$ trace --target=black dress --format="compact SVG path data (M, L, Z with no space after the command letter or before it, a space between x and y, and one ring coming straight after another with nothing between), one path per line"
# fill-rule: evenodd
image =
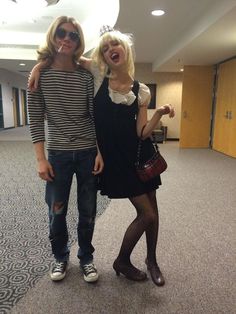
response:
M104 170L99 179L99 187L102 195L106 195L110 198L127 198L137 196L157 189L161 183L160 176L146 183L141 182L136 174L135 165L137 150L138 138L136 130L136 117L138 110L138 103L137 96L132 105L120 104L114 103L109 96L108 83L108 78L105 78L94 99L94 108L95 124L98 144L104 161ZM148 159L153 153L154 148L149 137L144 143L144 159ZM132 90L136 96L138 95L139 83L135 80Z

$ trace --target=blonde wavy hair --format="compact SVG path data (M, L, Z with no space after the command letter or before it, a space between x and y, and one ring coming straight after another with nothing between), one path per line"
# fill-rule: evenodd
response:
M57 18L56 18L49 27L46 36L46 41L45 45L41 47L37 50L38 56L38 61L43 61L47 60L52 62L54 57L57 53L55 38L57 29L63 24L66 23L71 23L75 28L78 33L79 33L80 39L78 46L74 53L73 58L73 60L76 64L82 55L84 51L85 48L84 37L82 29L79 23L72 17L65 16L61 16Z
M114 30L115 31L110 31L103 34L100 38L97 46L93 51L91 55L92 60L97 64L102 75L105 76L107 75L110 76L110 71L108 66L105 61L102 49L105 43L112 40L118 41L123 47L125 51L126 55L126 60L127 72L133 79L135 70L134 63L134 56L133 43L131 37L131 36L121 33L120 31Z

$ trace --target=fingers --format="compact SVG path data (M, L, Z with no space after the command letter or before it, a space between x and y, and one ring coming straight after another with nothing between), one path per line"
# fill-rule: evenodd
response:
M95 162L94 169L92 173L95 175L99 174L103 171L104 165L104 164L102 160L97 160L96 158Z
M39 78L37 76L34 81L34 89L37 90L39 82Z
M94 169L92 173L95 175L99 174L103 171L103 167L97 167L99 168L94 168Z
M175 111L173 110L171 110L169 114L169 117L172 118L175 116Z
M46 181L52 182L53 180L53 176L52 178L49 172L39 172L38 174L40 178Z
M173 107L171 106L170 110L169 117L172 118L175 116L175 111Z
M38 174L40 178L46 181L52 182L54 178L54 172L52 167L50 163L47 162L49 161L44 161L39 164L38 170Z
M52 179L54 178L54 174L53 169L50 165L49 170L49 174Z
M171 109L171 105L164 105L163 107L162 114L165 115L170 113Z
M38 88L39 83L40 73L37 69L36 65L31 72L28 80L28 89L32 92L36 91Z
M171 104L168 104L163 106L164 108L164 114L168 114L170 118L173 118L175 115L175 111Z

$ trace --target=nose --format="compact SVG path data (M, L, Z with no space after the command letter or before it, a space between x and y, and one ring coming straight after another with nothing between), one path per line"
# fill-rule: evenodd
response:
M113 51L113 47L112 44L109 44L108 47L108 51L111 52Z
M64 36L64 40L70 40L70 37L68 32L67 31L65 38Z

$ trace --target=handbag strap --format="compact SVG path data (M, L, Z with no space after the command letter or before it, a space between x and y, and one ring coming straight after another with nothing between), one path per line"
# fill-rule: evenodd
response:
M142 140L144 128L146 127L146 123L142 128L140 138Z
M140 162L141 149L142 143L142 138L144 129L146 125L146 123L142 128L140 137L139 138L137 150L137 154L136 163L138 166Z
M139 139L137 150L136 166L137 165L141 164L140 163L140 158L142 145L143 139L142 140L144 128L146 127L146 123L142 128L141 133ZM158 146L156 142L152 140L152 136L151 135L151 139L156 152L160 151L159 150Z

